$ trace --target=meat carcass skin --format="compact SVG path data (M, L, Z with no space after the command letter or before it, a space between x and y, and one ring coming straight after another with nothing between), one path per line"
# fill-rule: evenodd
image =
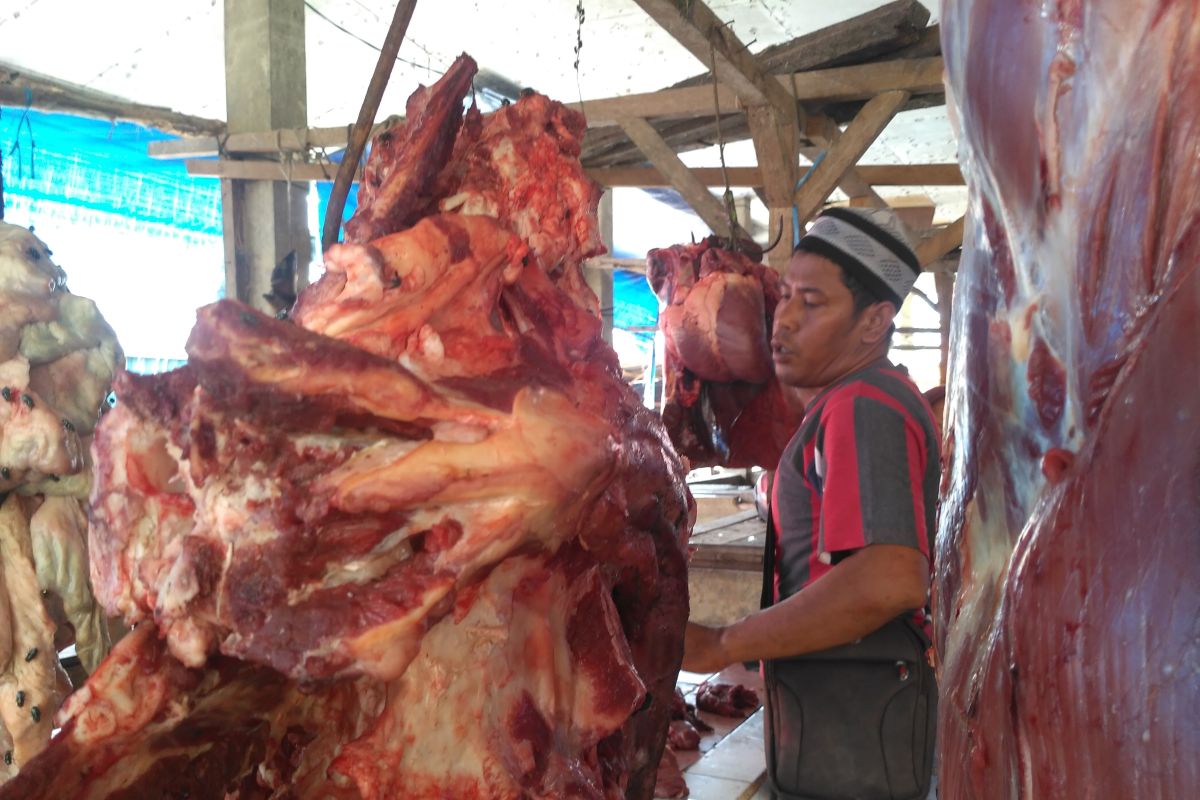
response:
M58 650L76 641L84 667L93 669L108 649L108 630L90 592L85 540L87 524L81 501L87 496L89 480L87 445L122 355L114 334L91 301L68 292L65 273L55 265L45 244L24 228L0 222L0 503L0 690L0 783L4 782L46 746L51 734L53 716L70 685L58 662Z
M470 87L476 68L475 61L464 54L433 87L421 86L407 101L405 122L399 128L384 131L373 139L372 152L359 185L358 209L345 226L347 242L365 242L406 228L421 216L432 198L434 182L453 145L462 120L461 99Z
M87 517L81 501L73 497L46 497L30 518L29 525L33 559L41 592L55 594L62 602L66 620L73 628L77 654L85 670L92 672L110 648L109 633L105 617L95 600L89 582L89 565L87 549Z
M5 596L0 608L4 613L0 620L0 717L7 741L4 760L0 764L0 775L10 774L34 758L49 742L53 718L69 686L53 644L54 626L43 605L34 564L26 501L13 492L0 505L0 593Z
M956 293L948 405L947 468L936 557L935 603L941 691L939 790L944 799L1177 798L1200 796L1200 476L1200 10L1196 2L943 0L942 33L950 98L961 128L961 153L970 189L971 212Z
M439 175L430 197L376 193L360 211L396 227L371 241L334 247L325 277L305 290L287 323L227 300L199 310L184 369L156 377L117 376L118 403L95 431L90 551L97 599L147 632L139 645L122 643L89 684L100 707L126 691L107 668L116 658L153 660L148 670L175 675L169 709L183 709L161 725L122 705L119 725L174 740L195 727L193 708L205 707L203 737L177 754L214 780L188 789L192 797L234 797L443 798L649 798L662 751L688 611L685 542L694 511L681 463L660 423L622 380L615 353L602 341L595 299L580 276L581 260L594 250L596 190L577 163L582 118L558 104L530 94L492 118L472 113L452 149L417 135L374 150L376 174L419 162ZM117 782L157 790L166 763L132 737L113 742L60 737L0 798L59 797L57 775L103 758L104 766L72 789L77 797L116 797ZM420 98L427 108L460 108L465 86L442 80ZM213 773L224 750L210 744L224 714L240 742L237 756ZM403 223L373 202L426 210ZM533 155L543 168L529 175L504 166ZM223 699L250 692L248 721Z
M774 271L743 253L727 250L714 236L699 243L651 250L647 256L647 278L660 303L659 327L665 338L665 397L662 417L674 443L693 468L718 465L732 467L763 466L773 468L802 417L802 405L775 379L769 344L775 308L779 300L779 277Z

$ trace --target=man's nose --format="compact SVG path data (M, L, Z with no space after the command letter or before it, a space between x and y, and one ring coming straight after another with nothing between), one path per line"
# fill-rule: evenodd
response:
M798 312L795 307L797 305L786 300L782 300L777 304L774 316L773 329L777 331L793 328L796 324Z

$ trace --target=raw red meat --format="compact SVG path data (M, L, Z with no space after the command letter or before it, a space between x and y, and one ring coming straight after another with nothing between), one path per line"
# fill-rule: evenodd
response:
M712 732L713 728L696 714L696 707L687 702L680 689L676 688L672 701L671 720L685 721L698 732L705 733Z
M165 728L119 700L123 678L110 672L88 684L117 729L143 732L120 743L74 737L57 740L0 798L110 797L112 783L129 779L154 792L163 773L144 735L180 737L196 729L187 709L208 703L199 740L173 752L169 771L212 775L190 797L258 797L431 798L648 798L664 744L688 611L684 544L693 510L681 463L658 420L623 381L579 272L595 223L595 187L571 188L582 121L564 107L533 95L508 107L500 124L476 118L451 149L422 135L395 134L402 145L374 150L381 176L428 158L457 194L501 198L494 209L447 207L367 244L332 248L327 274L301 296L288 323L228 300L200 309L185 368L157 377L120 376L118 405L96 431L91 543L97 598L147 632L121 657L147 663L135 682L163 680L173 687ZM454 158L481 158L489 146L521 152L526 112L555 144L533 177L471 166L456 171ZM382 202L434 211L448 203L436 193L414 200L408 187L398 200L381 192L365 200L364 220L399 220ZM458 83L443 80L421 98L427 109L462 108ZM538 239L539 217L573 221L574 240ZM65 795L39 780L91 763ZM228 725L236 758L226 759L221 726ZM231 698L244 691L247 702L206 701L207 691ZM534 217L512 192L527 192Z
M971 195L971 217L957 288L947 421L948 466L936 558L936 628L940 665L939 791L942 798L1176 798L1200 796L1200 679L1200 356L1200 9L1195 2L1124 0L1043 3L1030 0L947 0L942 7L942 44Z
M757 693L752 689L738 684L706 683L701 685L697 691L697 709L727 717L744 717L758 708L760 703Z
M724 249L720 240L712 236L701 243L651 250L647 257L649 283L660 301L659 326L665 337L665 400L662 416L674 444L693 466L774 466L802 417L802 408L775 379L769 345L775 307L779 299L779 275L745 254Z
M656 780L653 794L654 798L665 798L676 800L689 797L689 790L675 754L671 747L665 747L657 769Z
M672 720L669 726L667 742L671 748L677 751L698 750L702 734L687 720Z
M477 67L473 59L463 54L433 87L419 87L407 101L405 124L398 130L387 130L376 136L360 182L356 213L345 223L346 241L363 243L410 226L422 216L431 201L438 172L446 161L462 122L462 98L471 86Z

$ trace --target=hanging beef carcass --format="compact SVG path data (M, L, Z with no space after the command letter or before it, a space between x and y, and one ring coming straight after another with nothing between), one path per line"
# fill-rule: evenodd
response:
M949 397L948 468L936 561L937 638L941 662L940 795L948 799L1180 798L1200 796L1200 293L1200 9L1195 2L945 0L942 33L950 93L960 122L972 217L957 286Z
M0 754L0 784L41 751L50 739L54 714L71 685L59 662L58 652L73 643L84 670L91 671L110 647L107 623L89 587L85 502L90 476L87 445L122 355L114 335L92 301L68 292L65 273L52 261L50 251L31 231L0 221Z
M711 237L699 243L652 250L647 255L647 277L660 303L659 327L665 338L664 402L661 416L674 444L693 466L774 467L801 418L803 408L775 379L769 344L775 307L779 300L779 275L742 252L726 249L719 238Z
M665 737L688 607L684 545L692 513L681 464L658 420L621 379L615 354L602 340L597 304L580 277L581 260L599 250L594 211L599 194L577 162L583 119L559 104L533 94L489 116L468 112L465 122L421 123L458 116L474 65L465 55L442 81L409 101L410 124L377 141L366 173L382 177L356 217L374 238L331 247L324 276L301 295L287 323L227 300L202 309L188 343L189 365L163 376L118 378L118 404L97 430L91 535L94 585L107 608L141 623L61 715L65 733L0 798L157 796L165 790L194 797L649 798Z

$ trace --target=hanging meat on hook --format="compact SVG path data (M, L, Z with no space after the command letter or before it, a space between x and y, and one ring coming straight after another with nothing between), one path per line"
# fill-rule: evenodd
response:
M51 737L53 716L71 687L57 653L73 643L84 671L94 669L109 649L107 620L93 597L89 581L86 514L83 505L90 477L87 444L110 389L111 378L122 356L113 333L90 300L69 293L64 272L54 263L45 244L25 228L0 222L0 699L0 783L43 749Z
M658 419L625 384L580 271L582 259L601 250L594 217L599 193L577 161L584 122L577 113L534 93L489 116L472 110L458 123L474 64L464 55L443 80L413 96L409 125L376 144L366 174L382 176L363 200L349 241L328 250L325 276L304 291L286 323L227 300L201 309L187 346L189 365L158 377L118 376L118 405L96 431L91 543L97 597L138 626L58 719L65 731L0 797L34 798L156 796L181 774L191 798L649 798L663 747L688 610L684 546L694 510L680 461Z
M664 398L662 416L673 442L691 466L773 467L799 423L803 410L775 378L769 344L774 311L779 299L779 275L742 251L730 250L715 236L698 243L651 250L647 257L647 276L660 304L659 327L665 338Z

